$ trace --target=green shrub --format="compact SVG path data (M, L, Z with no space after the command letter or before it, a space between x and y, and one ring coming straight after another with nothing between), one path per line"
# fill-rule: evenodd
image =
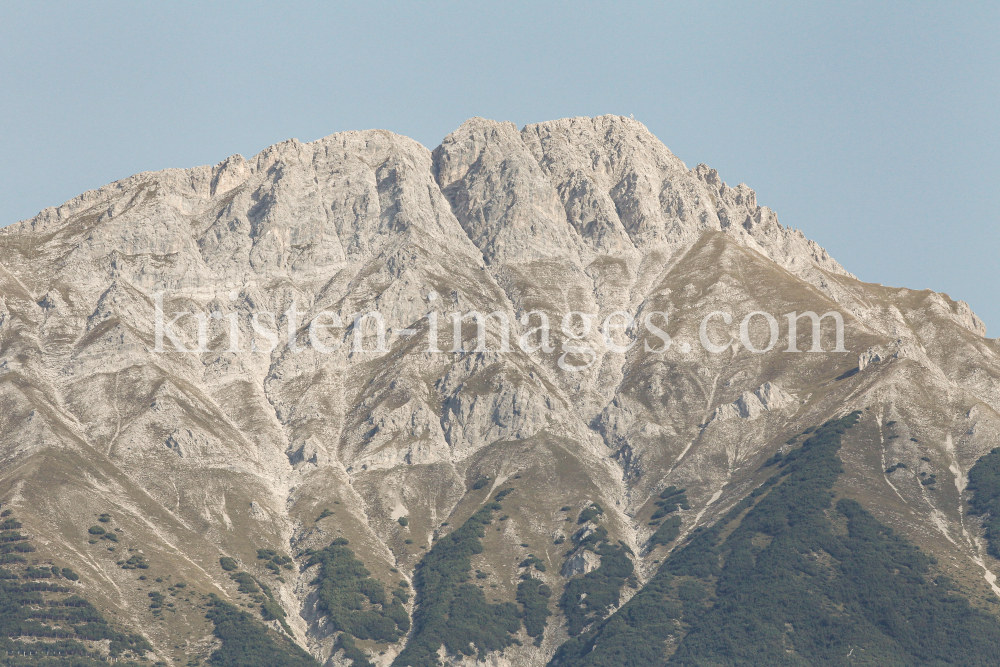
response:
M578 547L583 547L596 552L596 547L601 544L608 541L608 530L602 526L597 526L589 535L583 536L584 529L582 529L572 536L573 543ZM567 552L567 556L573 553L576 549L572 549Z
M52 571L48 568L37 568L33 566L30 566L25 569L24 577L29 579L48 578L52 578Z
M271 549L262 548L257 550L257 560L265 560L264 567L271 571L276 575L280 574L282 568L292 570L292 559L288 556Z
M220 564L221 568L225 571L230 572L234 571L238 569L238 564L236 560L230 557L220 557Z
M409 521L407 517L403 516L402 516L397 519L397 520L399 524L400 525L404 527L408 526Z
M677 516L671 516L664 521L650 538L650 547L668 544L676 539L680 535L681 519Z
M536 638L536 645L539 645L547 623L547 618L551 615L547 600L551 595L551 591L547 585L529 575L522 575L521 580L518 585L516 599L522 607L523 620L526 631L529 636Z
M596 519L598 516L603 515L603 509L598 503L593 503L583 510L579 516L577 522L579 524L583 524L589 521Z
M528 554L530 555L519 564L519 568L522 568L534 566L535 569L540 572L546 572L545 562L532 554Z
M0 531L0 544L27 540L28 538L20 533L19 531L13 530L7 530L3 531Z
M89 534L94 535L103 535L107 532L102 526L98 526L94 525L88 529Z
M680 509L686 510L690 508L686 494L685 489L678 489L673 486L669 486L660 495L660 499L654 503L658 508L651 517L651 520L656 520L668 515Z
M274 599L267 599L262 603L261 612L264 620L269 620L284 621L286 617L284 610Z
M280 566L291 563L292 559L287 555L278 553L277 551L270 549L257 549L257 560L268 560Z
M250 574L243 572L237 572L230 575L230 578L238 584L238 591L241 593L245 593L249 594L259 592L260 590L255 579Z
M149 569L149 564L145 561L145 557L141 555L133 555L122 565L122 569Z
M770 467L779 463L784 459L784 455L780 450L771 457L764 462L763 467Z
M345 658L351 660L351 667L376 667L368 659L368 657L361 649L356 646L354 638L350 633L343 632L338 637L334 645L334 651L343 650Z

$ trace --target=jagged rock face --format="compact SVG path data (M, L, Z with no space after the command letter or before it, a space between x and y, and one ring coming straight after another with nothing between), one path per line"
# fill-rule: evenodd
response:
M430 540L467 518L483 500L469 489L477 478L520 488L504 505L511 518L489 534L480 562L496 574L496 599L514 600L523 542L551 564L541 577L558 595L567 577L594 569L593 554L551 546L563 506L600 502L610 534L633 548L641 575L665 552L645 550L652 497L670 484L686 488L692 507L681 512L684 534L713 520L753 488L761 463L801 429L856 408L869 411L881 425L866 443L844 446L845 488L865 497L868 508L926 548L961 560L954 576L977 582L996 565L978 548L977 527L962 517L964 474L995 443L1000 426L1000 351L967 305L942 295L861 283L800 232L783 227L747 186L730 187L704 164L690 170L638 122L616 116L565 119L524 127L472 118L431 152L409 139L381 131L339 133L312 143L284 142L248 160L235 155L216 166L140 174L83 195L0 232L0 490L58 557L82 574L92 596L140 630L148 613L128 576L103 554L84 548L92 514L111 511L121 518L132 547L201 588L231 598L236 588L217 564L222 554L253 562L257 547L297 551L344 536L377 578L409 577ZM322 659L330 658L333 640L316 611L308 571L273 584L298 641ZM789 344L786 313L843 313L845 351L839 353L827 318L818 354L808 318L797 320L797 346ZM565 635L556 617L539 647L526 640L502 659L516 665L543 665ZM518 346L521 316L548 312L555 330L552 353ZM579 343L591 352L566 354L559 318L572 311L601 314ZM607 345L599 324L614 310L659 325L672 344L623 325ZM494 313L481 350L471 320L457 346L449 312ZM773 314L781 328L770 350L765 319L751 319L742 344L740 322L753 311ZM955 481L931 492L915 478L923 466ZM157 352L156 308L177 322ZM375 320L352 321L371 310L385 317L384 350L378 350ZM501 351L495 324L501 315L513 324L509 350ZM148 631L165 660L176 629ZM703 334L724 352L708 352L698 327L714 310L732 314L709 319ZM882 471L896 461L909 465L889 479ZM335 519L315 520L323 508L334 508ZM390 646L378 664L389 662L400 648Z
M763 413L770 410L783 407L795 402L794 398L775 384L768 382L753 392L744 392L735 402L718 407L713 416L712 420L743 419L755 419Z
M576 575L585 574L593 571L599 567L601 558L592 552L584 549L580 549L566 559L560 572L563 577L568 578Z

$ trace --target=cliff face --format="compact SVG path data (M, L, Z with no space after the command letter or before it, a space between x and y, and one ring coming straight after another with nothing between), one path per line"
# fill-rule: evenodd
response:
M269 585L297 642L321 659L343 659L303 554L343 536L373 577L389 584L411 577L426 552L502 488L514 487L471 561L489 598L513 603L528 552L548 566L534 572L553 592L545 635L488 655L496 664L543 665L567 638L566 620L556 604L567 582L597 567L598 557L572 539L579 511L597 502L608 537L629 547L639 588L674 544L724 514L766 477L760 466L804 428L861 409L864 437L846 437L840 455L846 469L835 487L946 564L949 574L975 595L988 595L997 563L980 548L978 523L963 511L967 471L996 444L1000 427L1000 350L967 305L939 295L860 282L801 232L783 227L747 186L730 187L703 164L690 170L639 122L608 115L525 126L478 119L467 121L432 152L410 139L382 131L339 133L309 144L288 140L248 160L237 155L211 167L140 174L101 188L0 231L0 498L16 511L44 557L74 569L88 598L151 642L158 658L175 665L212 650L203 613L181 604L159 621L149 608L148 585L119 563L126 549L144 556L154 574L230 600L248 600L218 561L226 555ZM650 549L654 503L667 486L687 489L678 539ZM828 316L817 345L809 317L797 319L797 341L790 345L788 314L839 312L845 325L841 352ZM455 342L451 312L490 314L481 345L473 318L465 320L464 346ZM87 531L102 512L122 529L112 551ZM359 643L379 666L390 663L406 642ZM551 352L525 333L540 323L544 312L552 322ZM295 567L266 569L258 548L295 557ZM578 341L580 314L564 332L561 319L570 312L598 315ZM502 350L499 322L510 322L509 350ZM380 348L377 317L356 317L377 311L386 323ZM772 314L778 327L770 350L768 320Z

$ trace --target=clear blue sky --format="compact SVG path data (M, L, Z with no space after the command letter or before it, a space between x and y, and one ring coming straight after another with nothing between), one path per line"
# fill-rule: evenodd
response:
M526 123L576 115L634 114L690 166L707 162L729 183L747 182L786 225L802 229L861 279L920 289L928 287L970 302L995 336L1000 334L1000 301L996 289L1000 231L998 207L1000 78L1000 3L610 3L507 2L490 8L484 3L200 3L0 2L0 227L83 192L139 171L212 164L237 151L247 156L290 136L306 141L347 129L384 128L413 137L431 148L469 116Z

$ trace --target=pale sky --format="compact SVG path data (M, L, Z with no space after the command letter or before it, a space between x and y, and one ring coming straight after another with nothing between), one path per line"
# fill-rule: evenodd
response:
M252 155L269 145L293 137L306 141L348 129L382 128L413 137L431 149L471 115L524 124L568 116L635 115L690 167L704 161L732 185L745 181L786 225L801 229L863 280L918 289L930 288L969 302L995 336L1000 335L1000 299L996 291L1000 230L997 181L1000 174L1000 3L590 3L586 2L424 3L207 3L1 2L0 13L0 226L30 217L42 209L135 172L216 163L233 153Z

